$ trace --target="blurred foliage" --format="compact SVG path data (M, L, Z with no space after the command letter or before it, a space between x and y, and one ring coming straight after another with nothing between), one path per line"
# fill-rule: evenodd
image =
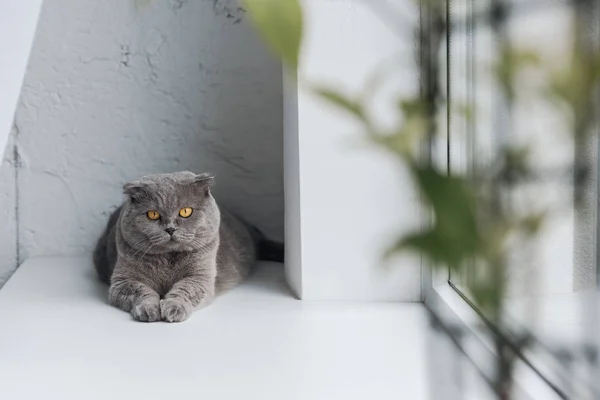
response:
M352 99L348 96L333 90L324 88L314 88L313 91L320 96L340 108L348 112L362 122L365 123L367 122L367 118L363 109L362 105L358 102Z
M401 238L398 242L389 252L392 253L406 249L417 251L427 256L436 265L445 265L456 271L466 262L477 255L482 248L480 235L475 216L473 212L475 199L464 179L441 173L430 166L422 166L410 163L410 168L415 181L434 213L433 225L424 231Z
M299 0L283 0L279 1L267 0L244 0L243 4L257 27L266 41L281 58L286 63L289 68L294 70L299 66L300 48L302 39L303 27L303 15Z
M556 71L552 72L550 83L548 90L550 96L554 98L566 108L571 115L575 135L584 135L593 113L594 102L589 100L594 98L593 97L600 79L600 54L594 54L588 56L580 49L573 49L568 65Z
M494 72L497 80L502 90L510 101L514 101L516 96L515 89L515 83L517 75L524 69L531 66L539 66L540 61L538 56L539 55L532 51L526 51L515 49L509 46L502 46L498 60L498 61L494 67Z
M520 185L534 177L529 161L529 149L525 147L505 146L498 149L495 163L488 168L479 167L475 177L451 175L422 160L418 146L437 134L435 121L444 100L439 92L439 77L434 77L417 97L399 99L397 108L402 124L391 132L380 132L366 111L372 88L366 87L362 92L370 94L355 98L335 90L305 85L323 100L355 117L362 125L367 136L376 145L394 154L408 169L415 185L432 211L432 221L424 230L401 237L387 253L387 257L402 251L415 251L429 259L433 268L448 268L460 274L467 268L476 269L465 284L478 306L490 315L499 316L502 310L502 300L505 293L508 243L518 237L522 244L535 237L543 225L546 211L534 210L517 214L507 198ZM591 58L584 56L581 46L575 46L567 67L561 70L547 72L550 77L543 92L565 106L573 116L575 134L588 132L593 94L598 85L600 74L600 57ZM244 0L245 5L265 40L290 68L297 69L303 35L302 10L299 0ZM491 71L509 107L519 97L518 76L527 69L535 68L537 74L543 65L537 51L514 48L505 38L499 41L498 55ZM443 33L446 29L446 2L441 0L420 0L421 5L433 13L431 26L422 26L420 34L421 45L427 45L432 62L439 63L438 53L443 43ZM494 0L488 18L496 29L500 29L508 13L502 0ZM461 105L459 110L466 119L473 118L474 111L469 105Z
M415 186L431 211L431 221L423 230L400 237L386 253L385 258L404 251L417 252L429 260L432 268L448 268L457 275L466 277L464 283L474 303L503 331L503 302L506 294L509 259L514 251L532 251L528 245L533 243L543 225L549 210L515 206L514 198L523 194L522 188L538 178L532 166L529 147L512 143L497 147L492 165L476 165L470 175L452 175L435 167L435 163L423 159L420 145L434 141L438 132L436 121L447 101L440 92L439 62L447 25L446 0L415 0L428 14L427 22L420 25L419 40L421 48L421 93L413 98L400 98L397 103L398 119L403 122L390 132L380 132L366 111L376 88L384 86L382 75L366 81L361 96L353 97L336 90L314 87L309 83L301 82L318 97L358 119L372 143L392 153L409 171ZM589 47L582 38L586 32L575 13L571 53L562 68L543 63L537 51L513 47L503 29L509 14L509 3L504 0L491 0L488 15L482 15L490 23L497 39L497 56L490 70L510 115L513 106L525 90L519 80L527 70L533 70L537 76L544 76L544 83L534 95L553 100L571 119L570 133L577 142L591 133L596 104L595 100L600 82L600 55L597 46ZM243 0L260 33L293 72L297 72L303 33L302 10L299 0ZM498 362L494 384L499 399L511 398L515 354L513 350L527 346L530 336L526 333L509 345L496 336ZM475 112L470 105L451 104L466 121L472 121ZM578 9L578 0L571 0L574 9ZM564 178L551 173L551 179Z
M144 7L149 6L152 1L153 0L134 0L134 5L137 10L143 9Z

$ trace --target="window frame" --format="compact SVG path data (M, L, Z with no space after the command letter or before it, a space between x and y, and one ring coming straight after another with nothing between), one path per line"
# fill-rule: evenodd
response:
M490 366L499 358L494 342L499 339L515 352L517 360L515 367L515 382L517 386L526 397L567 399L572 391L571 385L564 377L569 375L561 361L548 351L547 346L534 336L533 344L524 351L520 350L501 329L493 324L469 298L467 294L453 281L450 269L444 271L436 270L422 258L422 291L424 304L430 312L436 324L440 326L445 334L452 337L452 341L471 364L477 369L483 380L490 384L493 380L495 372ZM474 8L474 0L445 0L447 25L446 26L445 67L444 71L447 96L445 126L438 127L438 135L429 139L423 146L423 157L451 174L453 160L452 155L452 114L450 110L452 101L451 63L452 39L452 4L458 1L466 3L471 12ZM474 37L470 36L467 51L467 64L472 76L475 72L473 61L473 47ZM420 30L431 20L427 6L420 4ZM474 150L474 126L470 124L471 131L467 133L469 149ZM597 224L596 245L597 259L600 259L600 247L597 242L600 235L600 224ZM595 174L596 194L600 192L600 173ZM475 35L472 18L469 17L467 29L471 30L468 35ZM420 65L421 71L426 75L432 72L431 66ZM473 102L473 82L470 82L468 92L469 100ZM596 264L597 271L596 275L597 287L600 288L600 272ZM430 50L421 48L420 64L429 57L423 57L423 52ZM426 211L423 216L424 226L430 218ZM596 215L600 215L600 202L597 201ZM598 155L600 153L600 140L596 142ZM459 160L463 162L472 163L472 160ZM467 168L467 172L473 167L470 163ZM427 75L421 79L431 79Z

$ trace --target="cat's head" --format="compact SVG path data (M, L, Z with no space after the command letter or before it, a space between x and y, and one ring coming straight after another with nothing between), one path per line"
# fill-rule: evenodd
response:
M175 173L150 175L124 185L124 192L127 197L121 216L120 227L124 240L139 254L157 254L176 251L189 251L202 249L218 235L220 220L219 210L211 193L214 176L207 174L195 174L191 172L179 172Z

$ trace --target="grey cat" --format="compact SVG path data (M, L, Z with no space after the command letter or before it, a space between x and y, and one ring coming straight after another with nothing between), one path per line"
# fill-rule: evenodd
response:
M127 200L111 216L105 231L99 240L94 253L94 264L101 280L110 284L109 303L132 314L135 320L149 322L163 320L169 322L180 322L186 320L193 311L210 304L217 294L235 286L244 280L250 272L257 258L283 262L283 245L266 239L259 231L219 207L211 193L213 177L208 174L197 175L190 172L150 175L125 185L124 190Z

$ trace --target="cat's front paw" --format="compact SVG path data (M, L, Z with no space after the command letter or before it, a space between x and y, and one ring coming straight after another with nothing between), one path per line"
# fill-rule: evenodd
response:
M145 299L136 304L134 304L131 310L131 314L135 320L143 322L155 322L161 320L161 313L159 300L154 298L149 299Z
M180 322L184 321L188 319L191 313L189 306L179 300L173 299L164 299L160 301L160 310L163 320L167 322Z

